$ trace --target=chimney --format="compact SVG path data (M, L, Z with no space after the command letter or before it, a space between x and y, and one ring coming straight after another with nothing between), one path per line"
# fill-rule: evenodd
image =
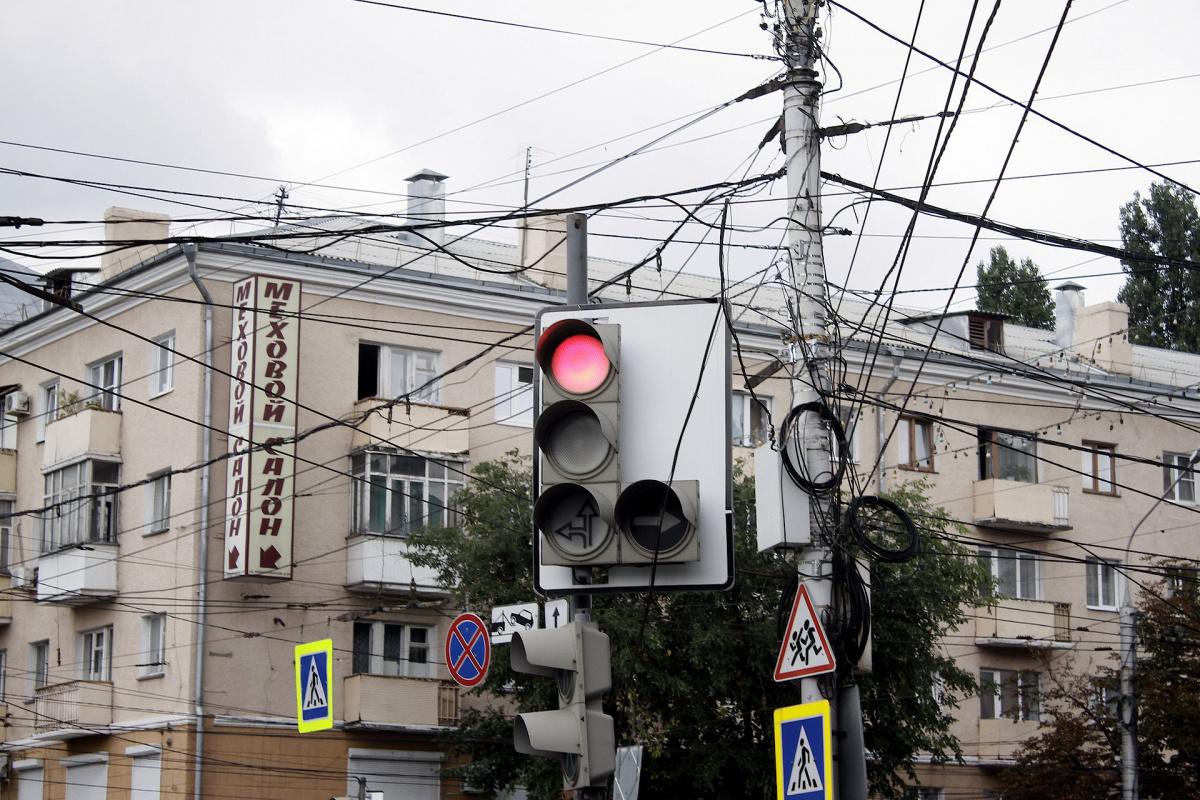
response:
M170 217L166 215L117 207L111 207L104 212L105 239L110 242L139 241L151 242L165 240L169 235ZM118 245L101 254L100 281L107 281L123 271L151 258L167 249L166 244L143 244L131 246Z
M1069 355L1074 355L1079 342L1079 332L1078 313L1084 302L1084 286L1069 281L1056 287L1054 344Z
M1078 311L1078 335L1081 354L1099 368L1111 374L1132 375L1132 345L1127 334L1129 322L1129 307L1116 302L1105 302L1084 307Z
M450 177L427 168L405 179L410 183L408 206L408 216L411 222L445 222L445 186L443 182ZM420 234L440 246L445 243L445 227L423 228Z
M519 229L519 262L521 267L527 270L523 274L527 279L552 290L565 292L567 287L566 270L566 214L549 215L522 219Z

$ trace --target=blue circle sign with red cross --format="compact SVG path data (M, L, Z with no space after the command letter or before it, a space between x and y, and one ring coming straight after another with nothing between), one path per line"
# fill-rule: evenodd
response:
M482 619L474 613L466 612L457 617L451 625L445 643L445 661L455 681L464 686L471 687L480 683L486 676L489 665L491 647L487 629Z

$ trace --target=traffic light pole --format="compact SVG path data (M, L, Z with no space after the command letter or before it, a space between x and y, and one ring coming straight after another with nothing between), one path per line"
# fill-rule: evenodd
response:
M822 401L829 379L827 360L828 347L826 274L823 262L818 121L821 86L815 66L818 53L816 21L819 0L785 0L785 15L778 28L776 45L787 66L787 78L783 90L784 103L783 124L788 192L791 204L788 222L790 281L794 296L792 382L794 407ZM831 517L828 497L814 495L811 504L814 534L812 544L803 550L797 567L801 583L806 587L818 617L827 625L832 615L832 551L820 531ZM808 414L802 429L796 432L806 468L813 475L829 475L831 460L829 437L814 414ZM835 704L837 691L821 692L822 683L831 678L807 677L801 679L801 696L804 703L825 699ZM840 788L835 785L834 797L840 797ZM838 718L834 707L831 718Z

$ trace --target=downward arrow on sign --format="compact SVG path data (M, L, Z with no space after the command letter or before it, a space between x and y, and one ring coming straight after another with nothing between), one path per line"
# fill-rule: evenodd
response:
M269 569L276 569L281 555L272 544L270 547L260 550L260 566Z
M228 570L234 570L238 568L240 555L238 548L235 545L228 553Z

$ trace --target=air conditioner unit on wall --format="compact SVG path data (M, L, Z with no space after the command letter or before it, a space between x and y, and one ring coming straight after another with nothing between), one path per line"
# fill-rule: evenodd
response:
M29 396L26 392L20 391L14 391L4 396L3 411L4 415L23 416L27 416L30 412L29 408L30 402Z
M37 578L37 567L25 566L19 567L15 566L10 568L11 584L11 589L21 589L32 590L36 588Z

